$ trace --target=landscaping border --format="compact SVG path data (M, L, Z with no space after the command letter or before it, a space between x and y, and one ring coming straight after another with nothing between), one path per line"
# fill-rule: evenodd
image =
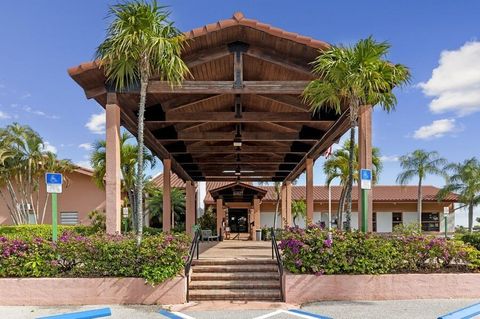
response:
M443 298L447 299L460 298L480 298L480 273L447 273L425 274L397 274L375 275L299 275L287 273L283 277L285 302L289 303L300 304L317 301L380 300L398 300Z
M28 305L42 306L75 305L126 304L143 304L147 305L160 304L180 304L186 302L186 277L178 276L155 286L148 284L141 278L4 278L0 279L0 306L17 306Z

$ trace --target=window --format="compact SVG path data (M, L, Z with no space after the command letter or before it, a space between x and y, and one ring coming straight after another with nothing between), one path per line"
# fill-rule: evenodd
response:
M440 224L439 213L437 212L431 212L429 213L422 213L422 231L440 231Z
M376 232L377 230L377 213L375 212L373 212L372 217L373 232Z
M404 224L403 223L403 217L401 212L393 212L392 215L392 231L396 226Z
M60 215L60 224L65 225L74 225L78 224L78 212L61 212Z

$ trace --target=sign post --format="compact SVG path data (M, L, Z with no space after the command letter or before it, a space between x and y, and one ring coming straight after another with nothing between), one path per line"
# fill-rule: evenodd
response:
M371 189L372 177L372 171L368 169L361 169L360 172L360 181L362 201L361 213L362 215L362 227L361 231L365 233L367 232L368 226L368 195L367 191Z
M58 193L62 193L62 186L63 178L62 174L58 173L46 173L45 176L46 185L47 193L52 194L52 240L56 242L58 238L58 231L57 196Z
M445 237L447 240L448 236L448 221L449 207L444 207L444 225Z

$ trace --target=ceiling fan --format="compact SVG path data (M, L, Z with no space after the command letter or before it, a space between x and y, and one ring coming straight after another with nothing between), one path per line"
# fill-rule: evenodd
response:
M239 176L243 173L254 173L254 171L252 170L242 170L238 164L235 170L224 170L223 173L228 174L236 174L234 175Z

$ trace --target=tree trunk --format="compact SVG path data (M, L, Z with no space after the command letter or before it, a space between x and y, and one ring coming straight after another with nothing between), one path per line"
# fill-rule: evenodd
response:
M129 205L132 213L131 218L131 229L135 231L136 231L136 227L137 223L136 215L134 212L136 209L135 193L135 189L129 189L127 190L127 194L129 201ZM127 218L126 223L128 223L128 219Z
M423 199L422 182L422 178L420 175L419 179L418 188L418 192L417 197L418 195L417 202L418 221L419 225L421 231L422 229L422 203Z
M148 79L147 75L144 69L142 67L141 74L140 101L139 105L138 120L138 132L137 141L138 145L137 164L137 172L136 185L137 183L136 201L137 227L136 231L137 235L137 245L140 246L142 240L143 232L143 165L144 137L144 117Z
M342 230L343 230L343 217L345 198L345 194L346 186L343 186L342 189L339 201L337 212L337 229Z
M280 201L280 197L278 193L277 193L275 210L273 224L273 228L275 231L276 227L276 221L278 214Z
M471 203L469 203L468 214L468 229L470 233L472 232L473 228L473 223L474 205Z
M352 199L353 177L353 168L354 170L353 163L354 159L355 133L355 128L356 124L352 122L352 126L350 130L350 135L349 156L349 160L348 167L349 167L347 184L346 199L346 206L347 204L346 213L346 231L351 231L351 219Z

